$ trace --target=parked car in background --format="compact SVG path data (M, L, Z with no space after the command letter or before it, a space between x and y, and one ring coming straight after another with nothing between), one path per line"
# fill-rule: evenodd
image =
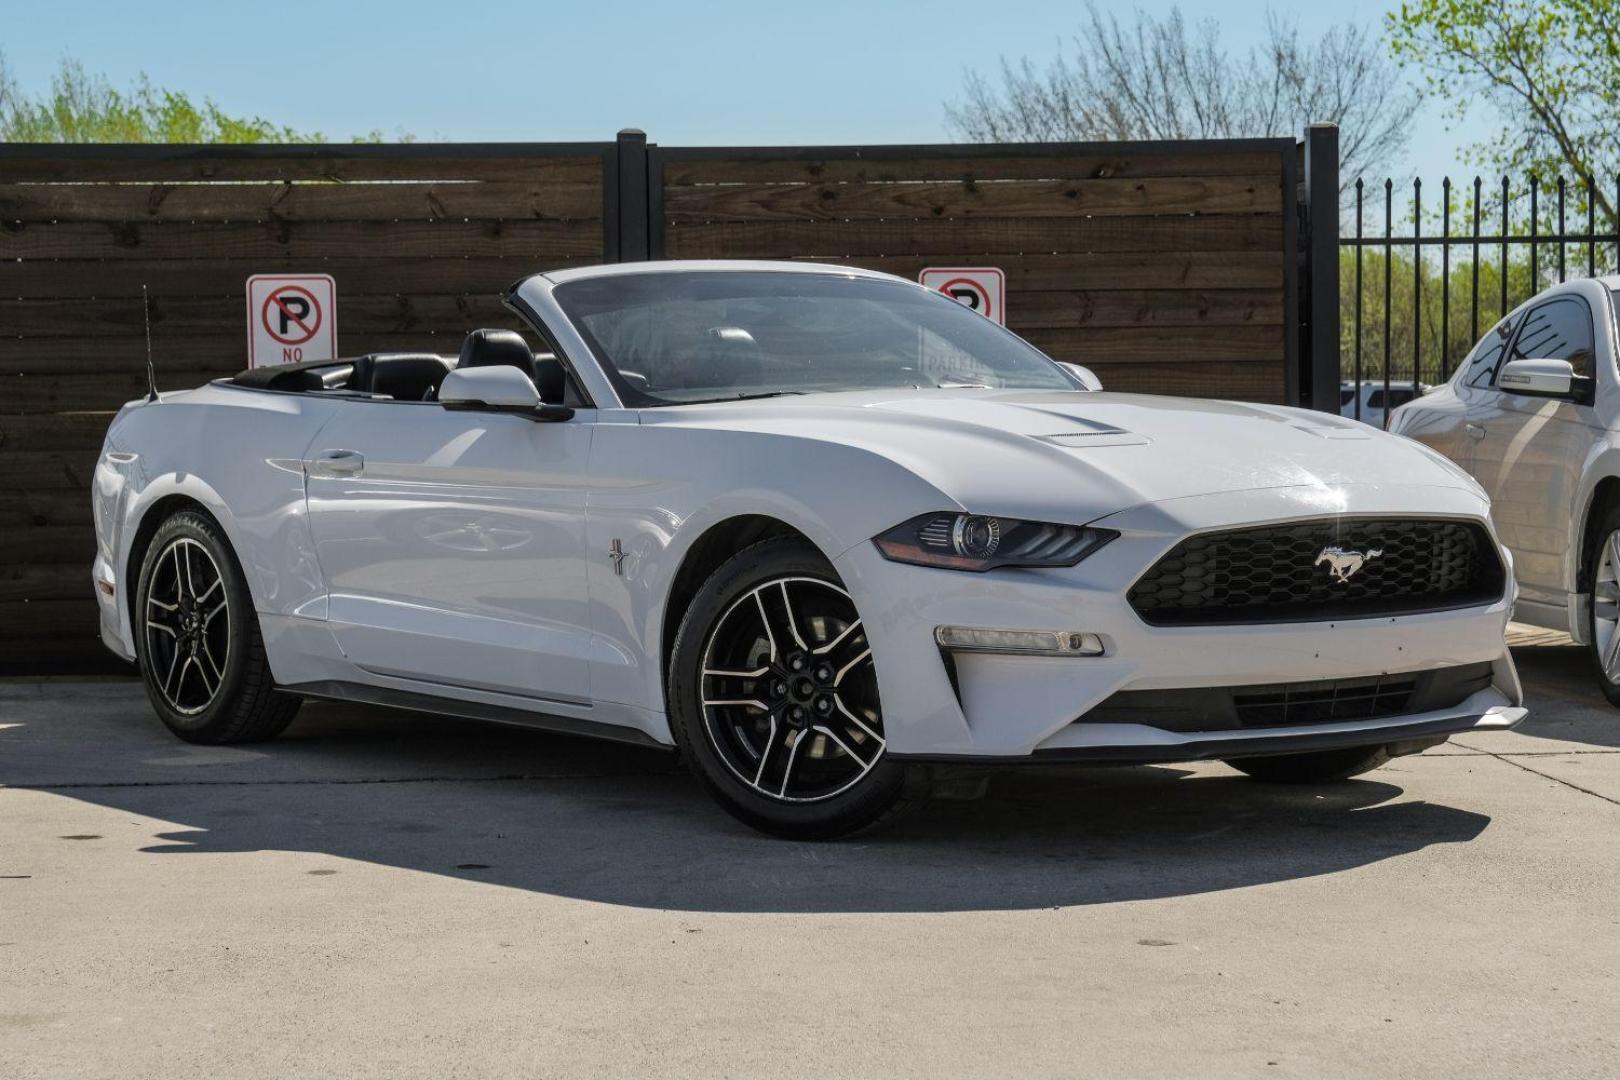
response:
M528 331L476 330L455 357L387 354L258 370L124 407L112 424L95 476L95 583L106 644L140 664L155 712L183 740L221 744L277 735L305 696L354 699L678 748L723 807L757 828L796 837L831 837L872 824L919 797L939 764L1224 760L1262 780L1303 783L1343 779L1464 732L1510 728L1525 715L1505 636L1510 578L1479 487L1451 464L1411 443L1336 417L1286 407L1100 393L1013 334L942 295L884 274L805 264L690 262L578 268L524 279L505 298Z
M1516 612L1521 621L1568 632L1591 650L1599 683L1610 702L1620 706L1620 436L1620 381L1617 376L1616 297L1620 276L1569 282L1544 291L1511 312L1485 335L1442 388L1394 411L1390 430L1425 443L1468 470L1490 495L1495 528L1512 553L1519 590Z
M1415 391L1411 380L1391 381L1387 389L1382 379L1359 382L1347 381L1341 383L1341 415L1381 428L1385 425L1386 413L1433 389L1432 385L1420 383Z

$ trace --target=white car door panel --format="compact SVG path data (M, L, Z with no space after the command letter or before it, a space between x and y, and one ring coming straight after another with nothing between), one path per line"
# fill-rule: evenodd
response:
M593 426L588 409L563 423L537 423L519 416L442 409L428 403L354 402L318 436L306 460L309 515L317 556L330 593L329 616L335 638L351 663L377 674L577 703L588 699L590 635L586 578L582 567L587 465Z
M1503 392L1493 378L1469 392L1467 430L1473 446L1466 466L1492 498L1492 518L1503 541L1515 553L1515 573L1525 600L1562 604L1570 522L1596 420L1592 406L1574 401ZM1594 365L1593 314L1585 299L1561 295L1525 312L1506 359L1567 359L1581 374L1591 376Z

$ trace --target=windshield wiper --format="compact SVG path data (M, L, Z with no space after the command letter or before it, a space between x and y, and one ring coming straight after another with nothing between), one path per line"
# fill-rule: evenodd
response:
M806 391L794 390L777 390L768 392L750 393L740 393L731 398L709 399L713 401L734 400L753 400L771 398L783 396L801 396L807 393Z

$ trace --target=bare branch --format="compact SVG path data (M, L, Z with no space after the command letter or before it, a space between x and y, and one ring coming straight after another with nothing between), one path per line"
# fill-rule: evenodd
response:
M1222 49L1219 24L1211 18L1189 25L1178 8L1159 19L1138 11L1128 26L1089 1L1081 30L1069 40L1070 50L1040 70L1027 58L1015 64L1003 61L995 83L972 71L965 74L962 98L946 105L947 126L959 137L972 141L1164 140L1297 135L1311 122L1335 122L1341 127L1341 171L1347 192L1357 174L1375 163L1386 166L1403 152L1418 96L1401 78L1378 35L1355 25L1336 26L1314 42L1302 42L1294 23L1271 14L1265 44L1237 56Z

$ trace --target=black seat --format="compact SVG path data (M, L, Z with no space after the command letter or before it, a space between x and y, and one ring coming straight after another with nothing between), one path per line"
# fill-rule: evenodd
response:
M421 400L436 389L451 368L449 359L430 353L372 353L357 360L352 388L401 400Z
M524 372L534 383L542 401L551 404L563 404L566 386L566 373L553 354L534 354L518 332L501 329L479 329L468 334L462 344L456 367L461 368L496 366L513 366Z

